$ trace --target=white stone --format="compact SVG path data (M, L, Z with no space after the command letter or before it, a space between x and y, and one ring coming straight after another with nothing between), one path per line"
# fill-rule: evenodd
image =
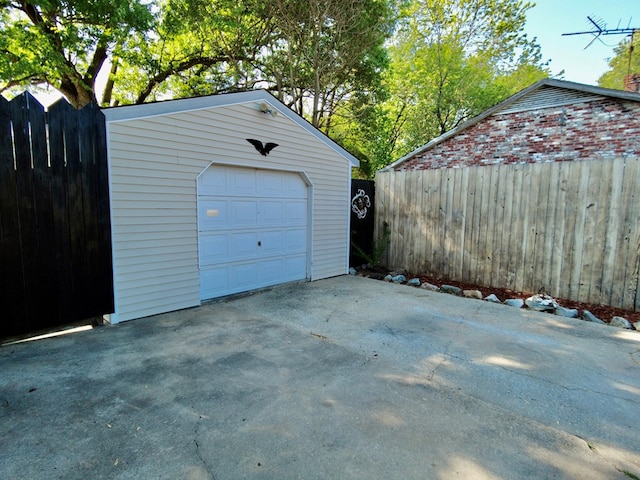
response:
M521 299L508 299L504 301L504 304L514 307L518 308L522 308L524 305L524 301Z

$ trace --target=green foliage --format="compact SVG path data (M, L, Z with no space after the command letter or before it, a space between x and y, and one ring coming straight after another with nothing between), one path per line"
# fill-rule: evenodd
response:
M385 78L390 95L386 109L388 120L396 129L389 140L391 147L391 159L396 159L433 138L455 127L511 95L549 74L547 66L541 62L539 45L522 33L527 11L532 5L519 0L407 0L404 4L400 26L390 46L391 67ZM389 158L382 158L374 163L388 163Z
M351 114L350 110L339 106L355 95L361 96L376 89L386 62L385 40L392 32L392 17L387 0L326 0L315 2L300 0L105 0L42 0L36 4L10 1L0 14L0 91L41 83L52 85L78 107L96 99L95 78L103 65L109 66L111 72L101 104L140 103L166 97L174 98L256 88L268 88L315 125L329 132L334 118ZM339 107L342 114L334 116Z
M454 127L550 73L541 59L538 44L522 33L526 12L532 5L521 0L301 0L42 0L35 2L4 2L0 15L0 93L36 84L48 84L59 90L77 107L96 100L96 78L103 67L111 70L101 103L107 106L259 88L266 88L361 159L360 177L372 178L377 170L434 137Z
M115 77L114 100L118 103L140 103L164 97L179 98L253 88L256 80L252 79L252 63L272 37L272 27L265 10L265 2L261 0L167 0L159 14L157 23L153 31L135 35L128 44L116 51L118 71Z
M358 255L366 261L366 262L374 267L380 266L382 261L383 256L390 243L390 237L391 231L388 223L385 221L383 224L383 229L380 235L372 243L371 252L366 252L352 240L351 245Z
M80 106L95 100L94 85L97 74L114 46L125 42L131 33L137 31L147 31L153 20L150 6L135 0L81 0L77 1L43 0L38 2L9 2L0 15L0 92L30 84L47 83L55 87L75 105Z
M268 10L279 39L269 45L269 55L264 57L261 68L270 89L277 93L278 97L301 115L305 115L313 124L327 132L332 131L335 120L344 122L344 116L349 117L352 112L350 106L344 107L345 102L360 102L379 86L380 74L387 64L387 58L383 43L391 33L393 24L391 11L386 0L326 0L315 2L296 0L270 0Z
M632 74L640 74L640 34L634 35L632 49L631 46L631 38L626 38L619 43L614 50L614 56L609 61L609 70L602 75L598 80L598 84L600 87L624 90L624 80L627 75Z

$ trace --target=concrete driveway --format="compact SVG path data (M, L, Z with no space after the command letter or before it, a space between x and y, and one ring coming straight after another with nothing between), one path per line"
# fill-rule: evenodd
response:
M243 479L640 479L640 332L627 331L363 278L346 276L316 282L287 285L244 297L67 336L0 347L0 479Z

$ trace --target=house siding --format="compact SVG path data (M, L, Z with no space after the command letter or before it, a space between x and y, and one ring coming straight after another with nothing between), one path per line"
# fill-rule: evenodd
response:
M409 158L395 167L395 171L467 167L472 166L538 163L631 157L640 156L640 103L604 97L575 98L569 97L561 99L541 95L496 113L440 143ZM539 105L544 102L565 104L548 107Z
M237 104L135 119L112 121L107 117L110 169L116 313L110 319L114 323L139 317L199 305L198 231L197 222L197 176L212 163L243 167L300 172L311 182L310 191L313 208L309 220L311 224L311 263L309 277L314 280L347 273L348 258L348 196L351 165L346 158L283 114L274 118L258 111L253 102L245 104ZM261 156L245 138L255 138L280 144L268 157Z

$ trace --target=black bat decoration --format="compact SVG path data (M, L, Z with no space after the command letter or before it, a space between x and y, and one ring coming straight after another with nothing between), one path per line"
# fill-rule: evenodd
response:
M272 150L279 145L272 142L268 142L264 145L261 141L254 139L245 139L255 147L258 152L264 156L267 156L271 150Z

